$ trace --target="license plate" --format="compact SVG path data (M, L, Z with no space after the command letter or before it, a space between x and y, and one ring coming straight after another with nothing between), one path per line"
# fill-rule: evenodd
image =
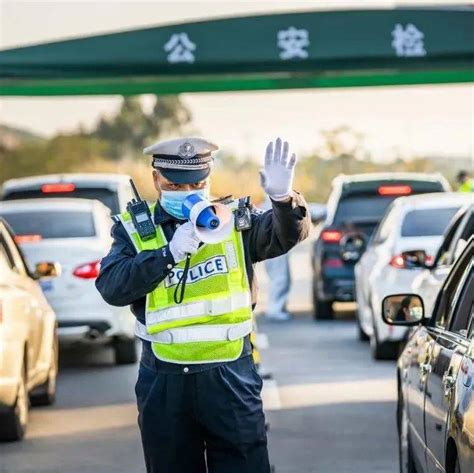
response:
M40 282L39 280L40 286L41 288L44 293L48 293L53 291L54 285L52 280L41 280Z

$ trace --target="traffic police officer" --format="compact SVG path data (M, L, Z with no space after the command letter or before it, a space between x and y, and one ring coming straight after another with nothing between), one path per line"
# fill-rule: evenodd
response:
M252 360L250 339L252 311L256 302L255 263L284 254L308 235L310 226L309 212L303 197L291 189L296 158L294 154L290 156L288 143L278 139L268 145L261 175L262 186L272 201L272 209L264 213L251 208L249 228L239 231L236 227L222 243L202 245L190 221L185 223L181 205L186 196L195 192L207 197L209 190L209 177L216 145L200 138L185 138L158 143L145 149L145 153L153 156L153 179L160 198L151 210L157 231L155 239L141 241L127 213L116 216L112 234L114 240L109 254L102 259L100 273L96 281L97 288L108 303L117 306L130 305L137 319L137 334L143 341L136 392L139 415L138 419L148 473L270 473L265 424L260 394L262 383ZM183 270L188 254L191 269L182 303L178 304L173 294L177 283L177 274Z
M458 190L458 192L468 192L466 193L474 192L474 179L470 178L468 172L464 170L460 170L457 176L457 181L459 185Z

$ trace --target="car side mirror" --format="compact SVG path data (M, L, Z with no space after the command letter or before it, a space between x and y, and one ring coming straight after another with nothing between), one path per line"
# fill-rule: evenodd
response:
M35 270L33 274L34 278L37 279L57 277L61 275L61 266L59 263L51 262L40 262L35 265Z
M403 257L407 269L426 268L428 265L428 257L425 250L411 250L409 251L402 252L401 256Z
M396 294L394 295L390 295L384 298L382 304L382 317L385 323L395 326L414 326L420 324L424 318L424 306L422 298L415 294Z

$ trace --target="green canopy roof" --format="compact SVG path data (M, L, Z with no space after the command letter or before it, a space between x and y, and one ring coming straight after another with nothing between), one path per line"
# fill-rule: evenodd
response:
M88 37L0 51L0 95L91 95L156 93L161 94L188 92L386 85L467 82L474 82L474 8L462 7L307 12L243 17L164 26Z

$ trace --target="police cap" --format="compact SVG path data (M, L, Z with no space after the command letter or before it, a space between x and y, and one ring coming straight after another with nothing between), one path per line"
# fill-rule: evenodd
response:
M218 149L218 146L204 139L190 137L158 142L144 149L144 154L153 155L152 166L160 171L169 181L179 184L186 184L198 182L207 178L210 173L213 160L212 153Z

